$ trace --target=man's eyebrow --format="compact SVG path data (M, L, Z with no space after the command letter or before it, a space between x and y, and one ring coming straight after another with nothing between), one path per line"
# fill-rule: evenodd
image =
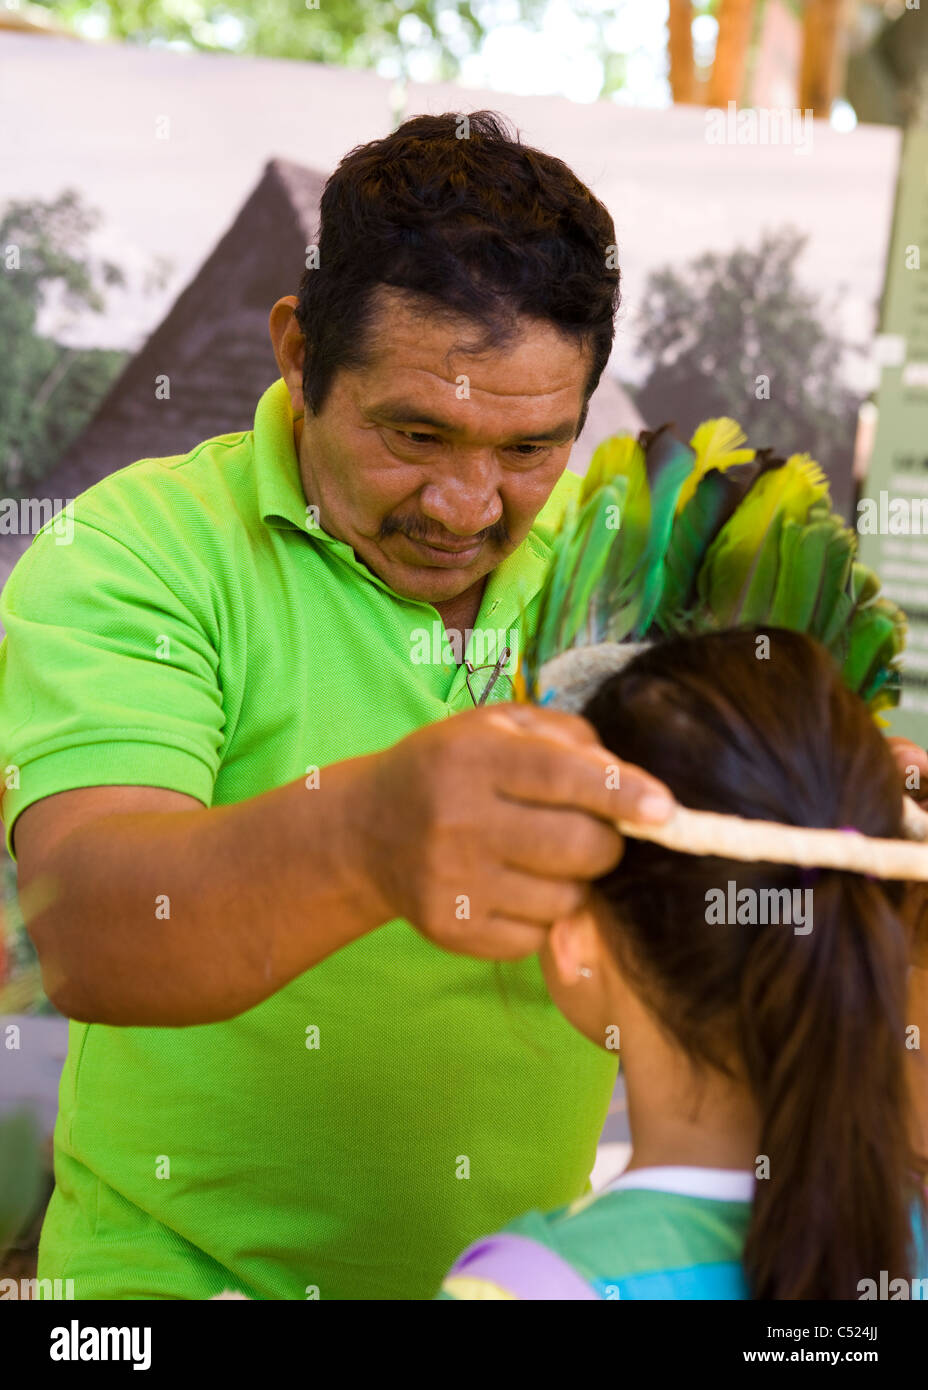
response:
M452 436L464 433L461 429L424 411L414 403L401 400L395 401L391 400L371 406L362 412L366 418L374 418L385 423L402 426L425 425ZM577 421L567 420L559 423L549 430L532 434L521 434L513 436L504 443L531 443L548 441L558 444L566 443L576 437Z

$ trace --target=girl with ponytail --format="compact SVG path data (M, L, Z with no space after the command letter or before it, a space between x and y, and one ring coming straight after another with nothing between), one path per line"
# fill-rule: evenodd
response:
M597 883L585 908L552 926L540 961L552 1000L593 1045L620 1049L627 1087L633 1157L620 1179L555 1213L531 1212L467 1250L446 1278L439 1298L679 1298L858 1299L902 1279L910 1297L928 1297L925 1182L928 1171L917 1112L907 999L925 999L926 948L914 941L912 892L907 885L851 872L702 858L630 838L618 868ZM829 652L804 634L774 628L765 660L755 630L726 631L654 645L604 681L583 711L605 748L658 777L685 807L801 826L854 828L877 837L900 837L903 787L894 759L864 702L846 688Z

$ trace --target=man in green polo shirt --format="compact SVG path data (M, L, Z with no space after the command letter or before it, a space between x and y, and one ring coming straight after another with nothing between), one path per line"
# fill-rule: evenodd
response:
M459 116L421 117L343 159L323 195L319 261L271 312L270 331L281 375L258 401L253 431L213 437L183 456L133 462L77 498L66 530L49 523L16 567L0 599L0 755L8 776L1 810L48 996L72 1021L55 1135L55 1188L42 1234L38 1276L73 1281L77 1298L203 1298L231 1288L254 1298L429 1298L461 1249L529 1207L557 1208L585 1191L616 1071L614 1059L571 1028L547 996L535 954L551 921L573 909L622 852L615 817L666 815L660 784L633 768L612 788L611 759L583 720L506 703L476 707L489 665L514 670L565 502L578 485L564 467L610 349L618 287L610 216L561 162L521 146L490 113L477 113L461 139Z

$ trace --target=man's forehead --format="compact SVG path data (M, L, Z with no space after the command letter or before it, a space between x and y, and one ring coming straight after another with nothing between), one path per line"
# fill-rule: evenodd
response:
M501 407L580 412L592 356L579 339L567 337L548 321L524 317L514 320L511 339L495 347L485 345L486 328L470 320L424 313L420 302L412 304L402 296L380 302L369 340L369 362L356 381L359 397L367 407L379 403L418 403L424 411L429 400L448 395L465 403L477 401L485 408Z

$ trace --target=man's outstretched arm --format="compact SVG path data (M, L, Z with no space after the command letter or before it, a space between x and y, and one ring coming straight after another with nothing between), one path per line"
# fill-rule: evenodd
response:
M357 761L347 761L325 770L323 787L311 792L299 780L247 801L209 810L190 796L154 787L94 787L61 793L36 802L20 815L14 830L21 907L41 962L45 992L61 1013L78 1020L121 1025L181 1025L219 1021L249 1009L336 949L386 921L357 868L355 829Z
M518 959L539 950L549 923L581 905L593 879L615 867L623 847L612 821L622 818L664 819L673 805L665 788L644 771L618 764L598 743L590 725L576 716L521 707L474 710L424 727L385 751L326 766L311 789L300 779L241 803L207 809L190 796L151 787L94 787L51 795L23 810L14 827L21 905L39 955L47 994L59 1011L78 1020L128 1026L184 1026L230 1019L259 1003L337 950L396 917L404 917L439 948L489 959ZM649 814L644 799L657 791L663 804Z

